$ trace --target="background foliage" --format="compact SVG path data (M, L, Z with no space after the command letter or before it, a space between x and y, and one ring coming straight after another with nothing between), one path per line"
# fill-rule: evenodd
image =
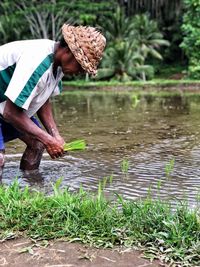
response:
M98 25L100 20L110 15L113 7L112 0L108 2L109 1L75 0L68 1L58 0L43 1L39 0L23 0L19 1L15 0L2 0L0 3L0 12L1 16L0 29L0 40L1 44L18 39L35 38L48 38L56 40L60 35L60 28L64 22L76 24L93 25Z
M159 74L167 67L170 70L181 72L189 60L189 73L190 77L198 79L200 74L199 59L198 55L199 45L199 0L112 0L108 1L102 0L73 0L69 1L57 0L52 0L48 1L42 0L23 0L19 1L15 0L0 0L0 45L15 40L35 38L47 38L57 40L60 36L60 28L64 22L76 24L91 25L98 27L104 32L109 40L101 72L99 76L101 79L105 79L114 77L120 80L141 79L150 79ZM148 43L148 40L153 41L153 45ZM184 14L184 22L181 20ZM148 33L148 27L152 28Z
M184 37L183 41L182 46L189 60L189 76L194 79L199 79L200 77L200 24L200 1L198 0L184 0L185 6L184 22L182 26L183 31L184 33Z
M111 19L106 20L106 33L108 44L102 65L105 69L101 69L97 78L103 78L111 76L122 81L128 81L132 79L140 79L144 80L153 78L154 70L152 65L147 64L147 60L150 56L161 60L162 57L158 50L161 46L169 44L163 37L158 28L156 21L150 20L148 15L143 14L141 15L135 15L127 18L123 9L118 6L115 11Z

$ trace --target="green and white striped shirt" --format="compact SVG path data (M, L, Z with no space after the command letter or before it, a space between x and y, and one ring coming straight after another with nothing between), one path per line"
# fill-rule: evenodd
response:
M3 114L4 109L7 98L19 107L23 108L29 117L35 114L46 101L52 96L58 95L61 91L61 82L63 75L62 69L58 67L56 79L53 74L53 58L56 42L51 40L43 39L36 40L29 40L13 42L0 46L0 114Z

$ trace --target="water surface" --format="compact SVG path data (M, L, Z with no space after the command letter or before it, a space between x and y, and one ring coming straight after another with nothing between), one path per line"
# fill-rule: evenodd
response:
M39 172L29 173L20 173L19 168L19 162L24 146L20 141L14 141L7 144L7 156L3 179L3 183L9 184L17 175L22 185L27 184L38 189L51 192L51 184L61 177L63 178L62 187L66 186L73 190L78 190L81 184L88 190L96 190L100 181L111 176L108 180L113 180L105 185L105 194L112 195L114 191L121 194L128 199L136 199L142 197L146 197L149 192L155 197L159 197L163 199L182 200L187 197L191 205L195 204L200 191L200 100L200 96L192 96L176 95L166 96L146 94L137 95L129 92L105 92L78 91L74 92L66 92L53 102L55 117L59 128L66 141L84 138L88 144L87 151L70 153L61 159L52 161L49 156L44 154ZM130 163L127 173L122 172L121 164L124 159ZM171 170L170 175L166 175L166 167L172 159L175 165Z

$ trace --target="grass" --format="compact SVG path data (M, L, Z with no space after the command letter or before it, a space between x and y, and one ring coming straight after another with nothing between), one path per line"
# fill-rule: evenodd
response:
M169 177L173 170L174 169L175 159L171 159L169 163L167 165L166 163L165 170L166 177Z
M132 94L132 97L133 107L138 105L139 96L143 96L162 97L178 96L185 97L192 97L195 99L200 96L200 90L198 91L193 91L187 90L189 91L173 90L169 91L165 90L157 90L153 87L152 90L147 91L136 88L132 91L133 90L127 90L124 86L123 90L116 91L110 90L103 90L106 88L102 86L102 90L88 89L90 90L82 90L82 88L78 87L74 87L74 89L72 90L68 90L63 91L62 96L71 95L78 95L78 96L87 94L87 96L100 95L113 95L113 93L120 95L120 94L123 95L127 94L128 95Z
M58 189L62 180L58 180L56 184L53 186L54 194L49 196L37 191L31 191L28 187L21 189L19 183L15 180L11 186L0 186L0 239L5 240L10 237L19 235L28 236L35 239L47 239L64 237L68 240L81 242L97 246L112 247L116 245L133 246L139 246L146 250L146 257L151 259L160 258L174 266L200 266L200 220L198 207L194 210L190 210L187 203L179 203L174 211L172 210L171 205L160 200L154 200L150 197L144 200L132 201L127 201L117 194L117 201L114 203L105 198L101 189L98 190L97 196L91 193L86 192L81 188L79 192L71 193L66 189L62 190Z
M121 163L121 169L122 173L126 174L127 172L128 174L129 164L129 160L125 158L124 158Z
M83 80L65 81L64 80L63 85L66 86L86 88L91 87L89 88L98 87L103 87L124 86L130 86L137 87L141 88L145 86L154 86L158 87L163 86L169 86L188 85L199 84L200 82L199 80L194 80L184 79L180 80L166 79L152 79L154 80L146 81L132 81L128 82L110 81L87 81Z

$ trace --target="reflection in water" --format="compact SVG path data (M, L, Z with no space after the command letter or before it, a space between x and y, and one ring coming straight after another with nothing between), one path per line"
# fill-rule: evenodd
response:
M33 187L51 194L53 183L59 178L63 178L62 186L67 187L71 190L78 190L81 184L88 190L96 190L99 182L106 177L112 175L112 183L107 183L105 189L107 194L118 192L127 198L134 199L147 196L149 190L156 197L176 199L181 200L187 196L191 204L195 203L200 187L200 160L199 156L200 152L199 142L200 122L199 118L200 110L200 97L166 96L140 95L133 93L89 92L84 91L80 92L67 92L53 102L55 117L61 132L66 141L83 138L88 142L88 149L84 152L70 153L61 159L57 160L50 160L49 156L45 153L39 172L30 173L22 173L18 170L20 154L23 150L21 143L17 141L8 144L7 151L7 162L5 168L3 182L9 184L17 175L22 185L28 184ZM169 176L166 176L165 167L173 158L176 162ZM128 159L129 163L128 173L124 174L120 166L124 158ZM15 150L13 159L13 146Z

